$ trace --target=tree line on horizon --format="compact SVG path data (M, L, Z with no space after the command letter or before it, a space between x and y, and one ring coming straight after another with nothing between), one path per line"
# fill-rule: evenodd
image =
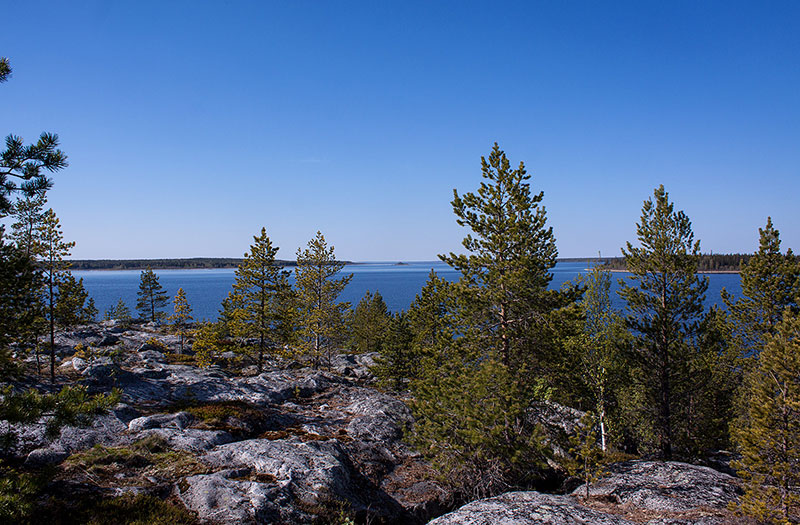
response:
M759 248L741 267L742 294L737 298L722 290L724 309L703 307L709 279L699 274L702 255L689 218L673 204L662 185L643 204L635 238L622 249L627 275L620 283L625 309L615 310L610 297L611 274L599 265L583 278L554 291L548 288L557 259L556 240L543 206L544 192L533 193L524 163L514 168L496 142L488 157L481 157L481 180L476 192L454 193L451 205L458 224L466 229L462 252L439 255L462 276L452 283L432 273L408 310L390 314L379 293L369 293L354 307L337 299L349 279L321 232L296 252L295 285L289 286L287 269L275 259L278 251L262 228L237 268L235 282L215 322L193 323L190 307L181 289L173 301L174 313L167 319L198 367L224 362L231 353L237 356L234 367L252 363L259 373L269 364L298 359L318 368L329 366L336 351L377 352L375 371L380 387L407 397L416 421L405 438L426 456L462 500L538 486L554 463L589 480L608 462L637 456L702 462L711 451L731 448L742 456L735 465L746 486L737 511L763 522L782 523L800 519L800 376L800 264L790 249L782 252L779 232L769 218L759 232ZM79 325L98 315L81 282L70 275L67 257L74 243L64 242L54 211L44 209L46 192L52 184L46 175L68 165L55 135L43 134L38 143L26 147L21 138L9 136L0 158L0 219L13 216L11 236L0 229L0 373L5 386L0 403L0 421L29 422L48 415L52 436L65 424L85 424L118 401L120 395L90 396L83 387L63 387L59 392L21 391L12 384L25 358L43 345L50 351L50 382L55 382L54 331ZM555 403L583 411L568 456L556 456L544 430L543 413ZM0 463L0 499L13 504L0 506L0 513L25 512L32 481L12 465ZM168 300L151 268L142 272L137 309L142 320L162 320ZM0 83L11 73L7 60L0 60ZM2 443L10 444L14 436L7 431Z

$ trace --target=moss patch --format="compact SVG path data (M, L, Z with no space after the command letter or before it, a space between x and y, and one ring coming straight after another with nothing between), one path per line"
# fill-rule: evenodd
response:
M165 440L157 435L151 435L126 447L106 447L99 445L85 451L70 456L63 464L62 478L76 480L100 487L127 486L148 486L163 482L172 482L185 476L209 472L209 467L201 463L191 454L187 452L171 450Z

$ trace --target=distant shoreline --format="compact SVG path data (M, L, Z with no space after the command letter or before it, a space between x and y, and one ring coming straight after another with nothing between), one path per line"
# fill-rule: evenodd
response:
M705 270L703 271L697 271L698 274L739 274L741 270ZM632 273L625 269L606 269L605 271L616 273ZM586 271L590 270L588 267Z
M131 259L92 259L70 260L71 269L77 271L120 271L143 270L149 268L153 270L202 270L235 269L239 267L244 260L241 258L199 258ZM419 262L441 262L436 260L428 261L339 261L351 266L369 264L384 264L392 266L404 266ZM587 257L583 258L560 258L556 261L560 263L568 262L607 263L622 258L608 258ZM703 274L739 274L740 270L703 270L697 272ZM283 267L291 268L296 266L296 260L277 260L277 264ZM616 268L606 268L606 271L613 272L628 273L626 269Z

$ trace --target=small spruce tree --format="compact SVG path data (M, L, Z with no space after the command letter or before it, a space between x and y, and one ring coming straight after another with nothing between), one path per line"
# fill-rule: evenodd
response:
M385 302L379 292L373 294L368 290L356 306L354 311L352 331L353 335L353 346L357 352L376 352L381 349L391 317Z
M168 319L172 321L175 332L179 335L179 343L180 353L183 353L185 337L189 334L189 326L193 319L191 315L192 309L188 302L183 288L179 288L174 299L174 313Z
M258 338L258 345L255 350L258 372L262 372L266 352L270 349L274 351L282 342L283 326L288 320L280 314L284 311L277 306L290 292L288 273L276 261L275 257L279 249L273 245L264 227L259 236L253 236L254 242L250 247L249 253L245 253L243 261L236 271L233 291L223 303L223 318L230 333L241 339L252 337Z

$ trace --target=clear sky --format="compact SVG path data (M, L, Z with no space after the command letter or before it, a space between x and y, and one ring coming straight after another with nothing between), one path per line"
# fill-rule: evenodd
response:
M691 219L704 252L754 252L759 229L771 214L786 247L800 248L800 2L670 1L588 2L391 2L213 1L48 2L0 1L0 55L10 58L14 77L0 87L0 134L16 133L31 142L44 130L58 133L71 167L57 174L50 198L78 258L241 256L262 226L288 259L320 229L343 260L428 260L459 247L464 231L456 225L450 202L453 188L472 192L480 182L480 160L497 140L514 164L525 161L535 191L541 190L562 257L616 255L626 240L633 240L642 202L660 182Z

